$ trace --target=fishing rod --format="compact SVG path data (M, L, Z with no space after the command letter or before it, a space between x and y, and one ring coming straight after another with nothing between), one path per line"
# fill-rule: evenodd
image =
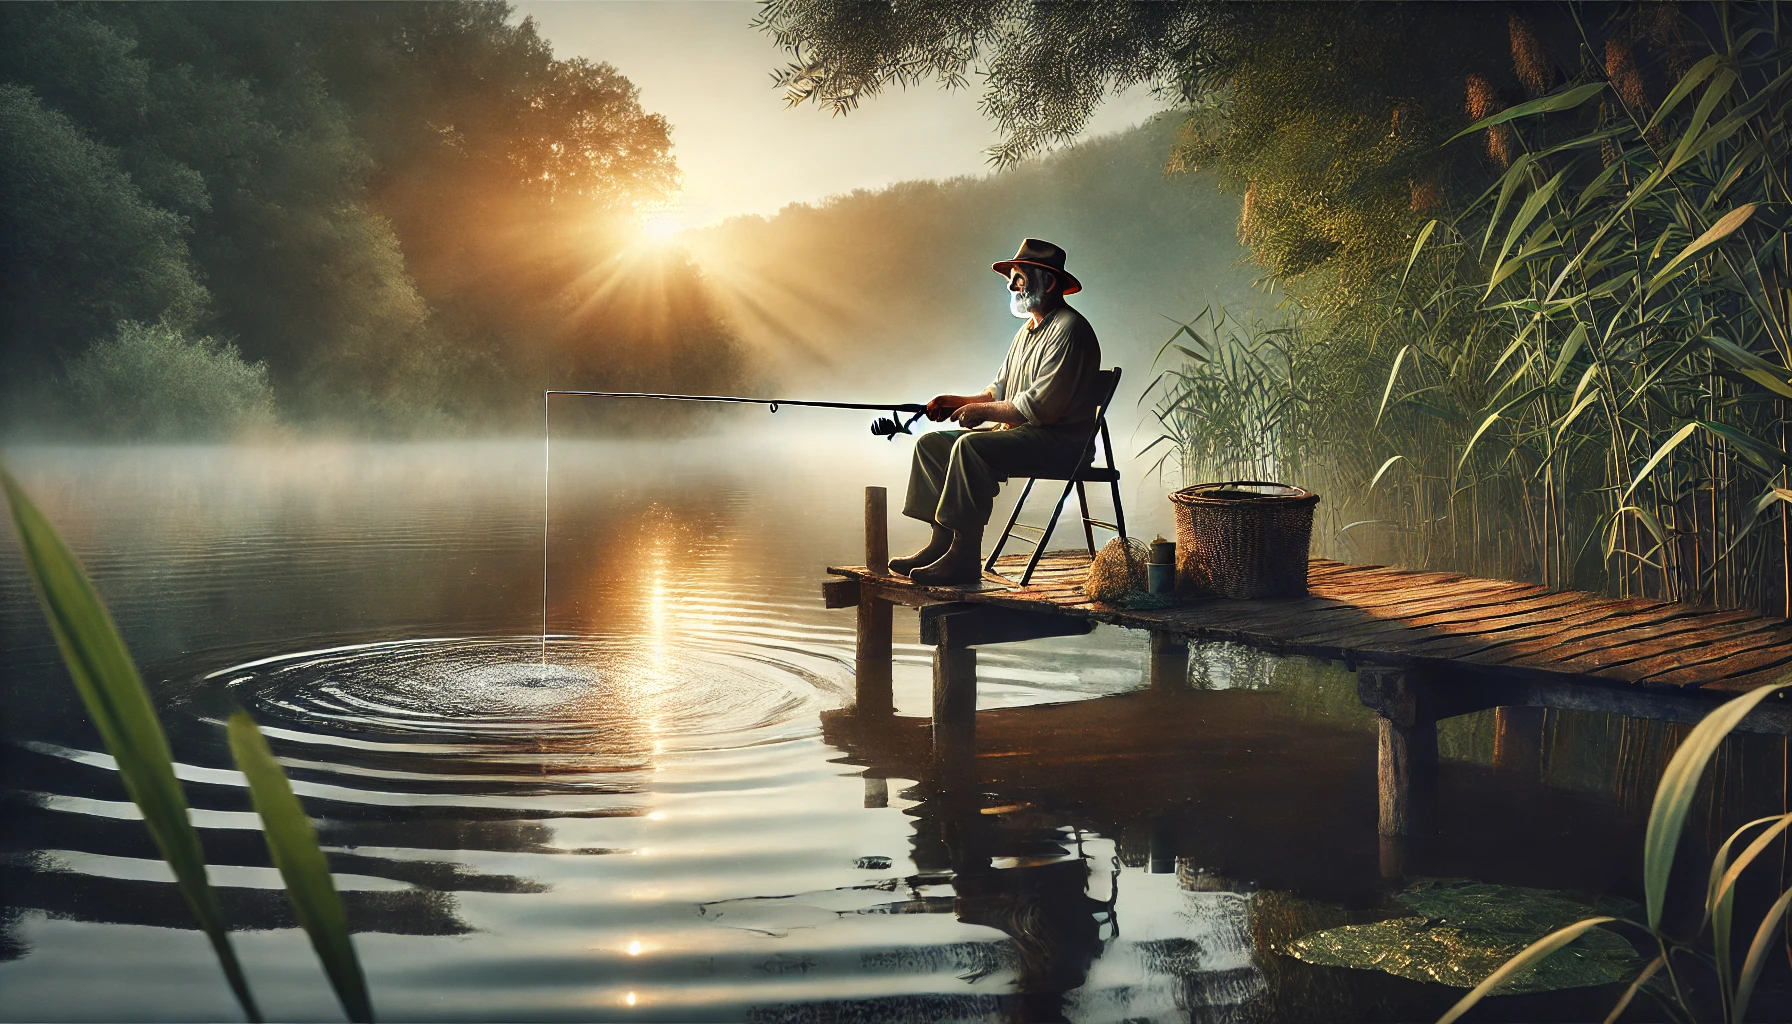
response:
M652 393L632 393L562 390L546 390L543 396L591 397L756 405L766 405L774 415L783 406L857 410L890 411L891 416L876 418L870 426L871 434L893 439L896 434L912 434L911 428L927 411L927 405L907 403L871 403L752 398L737 396L691 395Z

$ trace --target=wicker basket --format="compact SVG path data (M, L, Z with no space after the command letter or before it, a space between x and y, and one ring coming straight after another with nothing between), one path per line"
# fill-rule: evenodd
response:
M1234 599L1306 595L1308 555L1314 509L1320 496L1299 487L1257 480L1199 484L1171 494L1177 512L1178 591L1191 594L1215 593Z

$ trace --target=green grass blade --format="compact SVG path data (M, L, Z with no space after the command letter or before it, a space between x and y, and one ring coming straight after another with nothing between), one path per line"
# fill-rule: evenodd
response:
M1782 894L1763 919L1752 941L1737 985L1735 999L1731 1008L1731 1024L1743 1024L1754 989L1766 960L1771 942L1792 901L1792 888Z
M1604 1024L1615 1024L1640 990L1662 967L1665 962L1663 957L1658 954L1639 974L1604 1019Z
M1432 219L1420 231L1413 246L1401 278L1400 288L1403 289L1412 268L1422 248L1435 230L1439 223L1438 219Z
M1749 219L1758 207L1759 203L1748 203L1734 208L1683 250L1654 276L1649 285L1645 297L1651 297L1691 261L1713 248L1738 229Z
M1644 887L1648 922L1650 929L1659 932L1668 882L1678 841L1705 767L1720 743L1758 704L1774 693L1792 684L1782 682L1755 690L1724 704L1703 719L1689 734L1669 763L1658 787L1645 833L1644 854Z
M1482 1000L1520 971L1548 957L1592 928L1617 919L1609 916L1601 916L1574 923L1541 938L1503 964L1467 994L1438 1020L1436 1024L1452 1024Z
M1516 105L1476 122L1458 133L1446 142L1452 142L1466 135L1518 118L1544 113L1557 112L1577 107L1591 99L1606 88L1606 82L1594 82Z
M1370 482L1367 489L1372 492L1379 481L1394 464L1405 459L1405 455L1394 455L1385 461L1376 472Z
M1634 491L1673 450L1699 427L1699 423L1695 421L1684 425L1662 444L1638 472L1621 496L1620 500L1627 500Z
M240 711L230 718L227 729L231 752L238 767L247 778L253 805L260 819L273 862L279 870L299 924L305 931L350 1021L371 1022L373 1015L365 978L350 937L346 915L315 832L287 778L250 715Z
M1647 125L1645 131L1653 129L1669 116L1692 91L1721 64L1725 63L1727 59L1724 55L1713 53L1700 60L1690 69L1670 91Z
M1406 357L1411 350L1411 345L1404 345L1397 354L1390 371L1377 413L1375 423L1379 425L1388 405L1393 390L1397 381L1400 370Z
M156 846L175 875L178 888L212 946L232 990L250 1021L262 1019L229 938L217 894L208 881L199 835L190 821L184 792L175 775L171 751L145 686L106 608L76 558L16 480L1 466L0 476L29 575L74 684Z

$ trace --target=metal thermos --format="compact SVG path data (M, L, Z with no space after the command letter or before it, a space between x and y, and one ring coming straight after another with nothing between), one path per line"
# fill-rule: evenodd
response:
M1175 542L1159 539L1150 544L1150 559L1147 565L1147 575L1148 591L1151 595L1165 595L1174 594L1176 587Z

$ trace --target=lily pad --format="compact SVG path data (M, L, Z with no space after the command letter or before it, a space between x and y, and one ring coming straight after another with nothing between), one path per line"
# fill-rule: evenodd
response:
M1416 879L1393 901L1421 915L1318 931L1287 944L1285 951L1301 960L1320 965L1377 970L1413 980L1471 988L1527 946L1550 931L1591 916L1630 914L1635 904L1608 897L1584 899L1568 893L1452 879ZM1547 959L1517 975L1499 990L1503 994L1521 994L1630 981L1643 964L1628 941L1615 932L1597 927Z

